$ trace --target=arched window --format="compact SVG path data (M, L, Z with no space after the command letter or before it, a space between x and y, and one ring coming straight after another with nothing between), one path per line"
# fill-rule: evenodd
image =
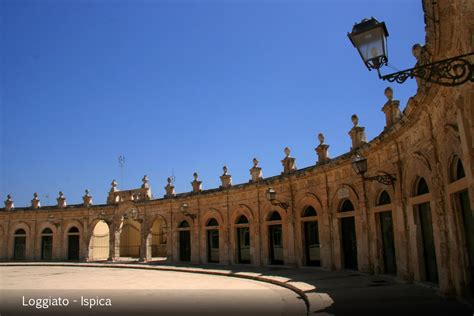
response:
M18 236L26 235L26 233L24 229L19 229L15 231L15 235Z
M422 195L428 193L429 193L429 189L427 184L424 178L419 178L418 181L416 188L416 195Z
M74 233L79 233L79 229L76 227L71 227L68 232L69 234Z
M185 220L183 220L179 225L178 227L181 228L188 228L190 227L189 223Z
M238 216L240 217L238 218L236 223L239 224L248 224L249 222L246 216L244 215L240 215L242 216Z
M49 228L45 228L42 232L43 235L50 234L52 234L53 233L51 229Z
M386 205L391 203L391 199L389 194L385 191L381 191L383 192L379 195L378 204L376 205Z
M219 225L216 219L214 218L210 218L212 219L208 219L210 220L208 221L206 226L219 226Z
M312 206L308 206L308 208L307 206L303 213L303 217L306 217L317 216L317 212L316 211Z
M465 177L465 173L462 162L459 158L459 157L456 156L452 161L450 168L450 178L451 182L453 182L461 179Z
M280 215L277 211L273 211L270 215L268 220L271 221L276 221L281 220L281 216Z
M347 199L343 201L340 208L340 212L345 212L354 211L354 207L351 201Z

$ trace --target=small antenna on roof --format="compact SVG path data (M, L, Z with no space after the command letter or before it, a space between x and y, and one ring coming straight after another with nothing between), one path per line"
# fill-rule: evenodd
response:
M121 176L120 181L121 181L120 185L121 185L123 189L125 186L123 182L123 169L125 162L125 157L122 155L121 154L118 158L119 168L120 166L121 172Z

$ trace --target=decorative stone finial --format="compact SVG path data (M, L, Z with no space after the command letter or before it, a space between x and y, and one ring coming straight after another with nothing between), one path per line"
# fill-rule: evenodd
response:
M231 175L228 175L228 170L227 166L223 166L223 175L220 177L222 185L221 184L221 188L228 188L232 186L232 179Z
M294 158L290 156L291 151L289 147L285 147L284 151L285 155L285 157L281 162L284 168L284 170L282 174L288 174L296 170L295 158Z
M33 197L33 199L31 201L31 207L34 209L40 208L41 207L40 202L40 200L37 192L34 192Z
M259 161L258 162L257 158L253 158L253 166L250 170L251 177L251 181L249 182L256 182L260 181L263 177L262 170L258 165Z
M193 190L194 193L200 192L202 189L202 182L198 180L198 173L196 172L194 172L193 175L194 180L191 182Z
M351 120L353 124L353 127L358 127L359 121L359 119L357 115L355 114L354 113L351 117Z
M352 129L350 130L348 134L350 135L352 141L352 145L351 150L354 150L360 147L362 144L367 143L367 138L365 132L365 127L360 127L359 125L359 121L358 116L355 114L351 116L351 118L353 125Z
M66 207L67 203L66 205L66 199L63 192L61 190L59 193L59 197L57 199L58 206L59 208L63 208Z
M316 152L318 156L318 160L317 164L321 164L325 163L329 161L329 153L328 151L329 145L328 145L324 143L325 139L324 134L320 133L318 135L318 139L320 143L315 149Z
M87 189L85 189L85 195L81 198L83 198L83 202L84 206L88 207L92 205L92 196L90 195L90 191Z
M174 186L172 184L172 179L173 178L169 177L167 179L167 185L165 187L166 194L165 195L166 198L170 198L175 196L176 195L175 193Z
M401 112L399 108L400 101L398 100L393 100L393 91L391 87L387 87L384 91L385 96L387 97L387 101L383 106L381 110L385 113L386 120L386 124L385 129L387 129L397 122L401 117Z
M393 97L393 89L391 87L387 87L384 91L384 94L389 102L392 101Z
M5 206L5 210L8 211L12 210L14 208L14 204L11 194L9 194L8 193L7 198L4 202Z
M112 185L110 192L117 192L118 190L117 186L118 184L116 180L114 179L111 183L111 187Z
M149 184L149 180L147 176L148 175L144 175L142 179L143 184L142 184L141 188L150 188Z

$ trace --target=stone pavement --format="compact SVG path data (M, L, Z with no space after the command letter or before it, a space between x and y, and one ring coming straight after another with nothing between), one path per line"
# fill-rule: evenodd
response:
M328 271L318 268L261 267L242 265L231 266L217 265L184 265L155 262L145 264L133 263L36 263L0 263L0 267L10 265L63 265L148 269L200 273L219 275L257 280L283 286L296 292L306 301L309 315L450 315L474 315L474 309L469 302L458 298L439 295L436 288L427 284L415 284L403 282L391 276L371 275L361 273L354 271Z

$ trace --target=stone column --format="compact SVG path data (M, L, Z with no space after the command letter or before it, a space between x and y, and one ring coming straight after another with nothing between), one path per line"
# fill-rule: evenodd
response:
M117 228L121 225L117 225L116 223L112 223L114 224L109 225L110 229L109 250L109 256L108 260L111 261L116 261L119 259L120 255L120 231L117 231Z

